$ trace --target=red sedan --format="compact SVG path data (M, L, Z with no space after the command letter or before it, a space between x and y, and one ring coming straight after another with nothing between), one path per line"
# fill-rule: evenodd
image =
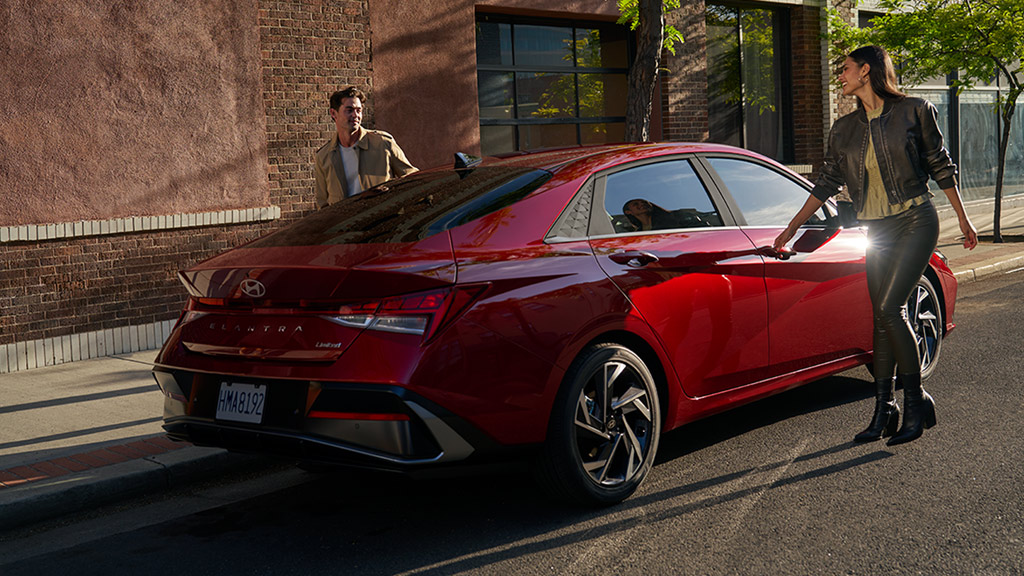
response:
M420 172L334 204L268 236L212 258L179 274L191 297L153 370L165 397L164 427L172 437L234 450L278 454L304 462L403 470L529 458L545 486L561 497L595 505L619 502L634 492L651 469L662 431L871 361L872 321L864 270L866 235L862 228L840 226L834 206L827 204L804 226L787 252L773 252L771 242L806 199L811 184L781 165L750 152L719 144L635 144L566 149L482 160L459 156L455 167ZM944 334L951 329L957 283L937 253L909 305L926 375L933 370Z

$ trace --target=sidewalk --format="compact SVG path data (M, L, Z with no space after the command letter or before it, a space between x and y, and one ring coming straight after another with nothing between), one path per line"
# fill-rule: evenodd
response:
M168 440L161 431L163 397L148 369L157 352L153 350L0 375L0 531L177 485L246 465L260 465L264 460ZM975 281L992 274L1024 267L1024 242L984 243L971 252L963 249L955 216L951 209L940 209L941 227L939 248L946 256L960 283ZM1002 228L1004 235L1024 235L1024 197L1003 202ZM968 211L981 234L992 234L992 202L968 204Z

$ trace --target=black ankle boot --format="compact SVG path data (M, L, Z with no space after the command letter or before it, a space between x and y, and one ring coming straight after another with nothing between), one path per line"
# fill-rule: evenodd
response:
M889 446L910 442L920 437L925 429L933 427L936 423L934 402L931 396L922 389L920 374L905 375L900 373L899 377L904 389L904 417L903 424L898 433L887 442Z
M884 437L891 436L896 433L900 414L900 410L895 401L894 384L894 378L886 378L881 380L876 380L876 400L874 414L870 424L866 429L855 436L854 441L859 442L865 442L876 441Z

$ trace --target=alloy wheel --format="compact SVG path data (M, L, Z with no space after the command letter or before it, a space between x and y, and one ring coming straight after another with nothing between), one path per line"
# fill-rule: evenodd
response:
M934 371L940 351L943 331L942 316L937 294L931 283L926 277L922 277L908 300L908 319L912 326L917 344L921 366L922 377L927 377Z
M650 448L654 429L654 413L650 404L653 391L637 370L625 362L610 359L590 376L579 395L574 419L576 446L581 465L594 483L603 486L617 486L634 479L643 469Z

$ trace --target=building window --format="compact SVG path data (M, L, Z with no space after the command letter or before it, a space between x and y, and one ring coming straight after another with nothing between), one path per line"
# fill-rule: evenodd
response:
M788 93L792 84L788 79L789 71L787 13L782 9L744 7L710 3L706 6L709 118L709 140L746 148L784 162L792 161L791 112L784 107L793 100Z
M616 24L526 20L480 14L476 23L476 33L481 152L485 155L549 147L622 141L624 137L628 66L630 61L629 34L627 28Z

